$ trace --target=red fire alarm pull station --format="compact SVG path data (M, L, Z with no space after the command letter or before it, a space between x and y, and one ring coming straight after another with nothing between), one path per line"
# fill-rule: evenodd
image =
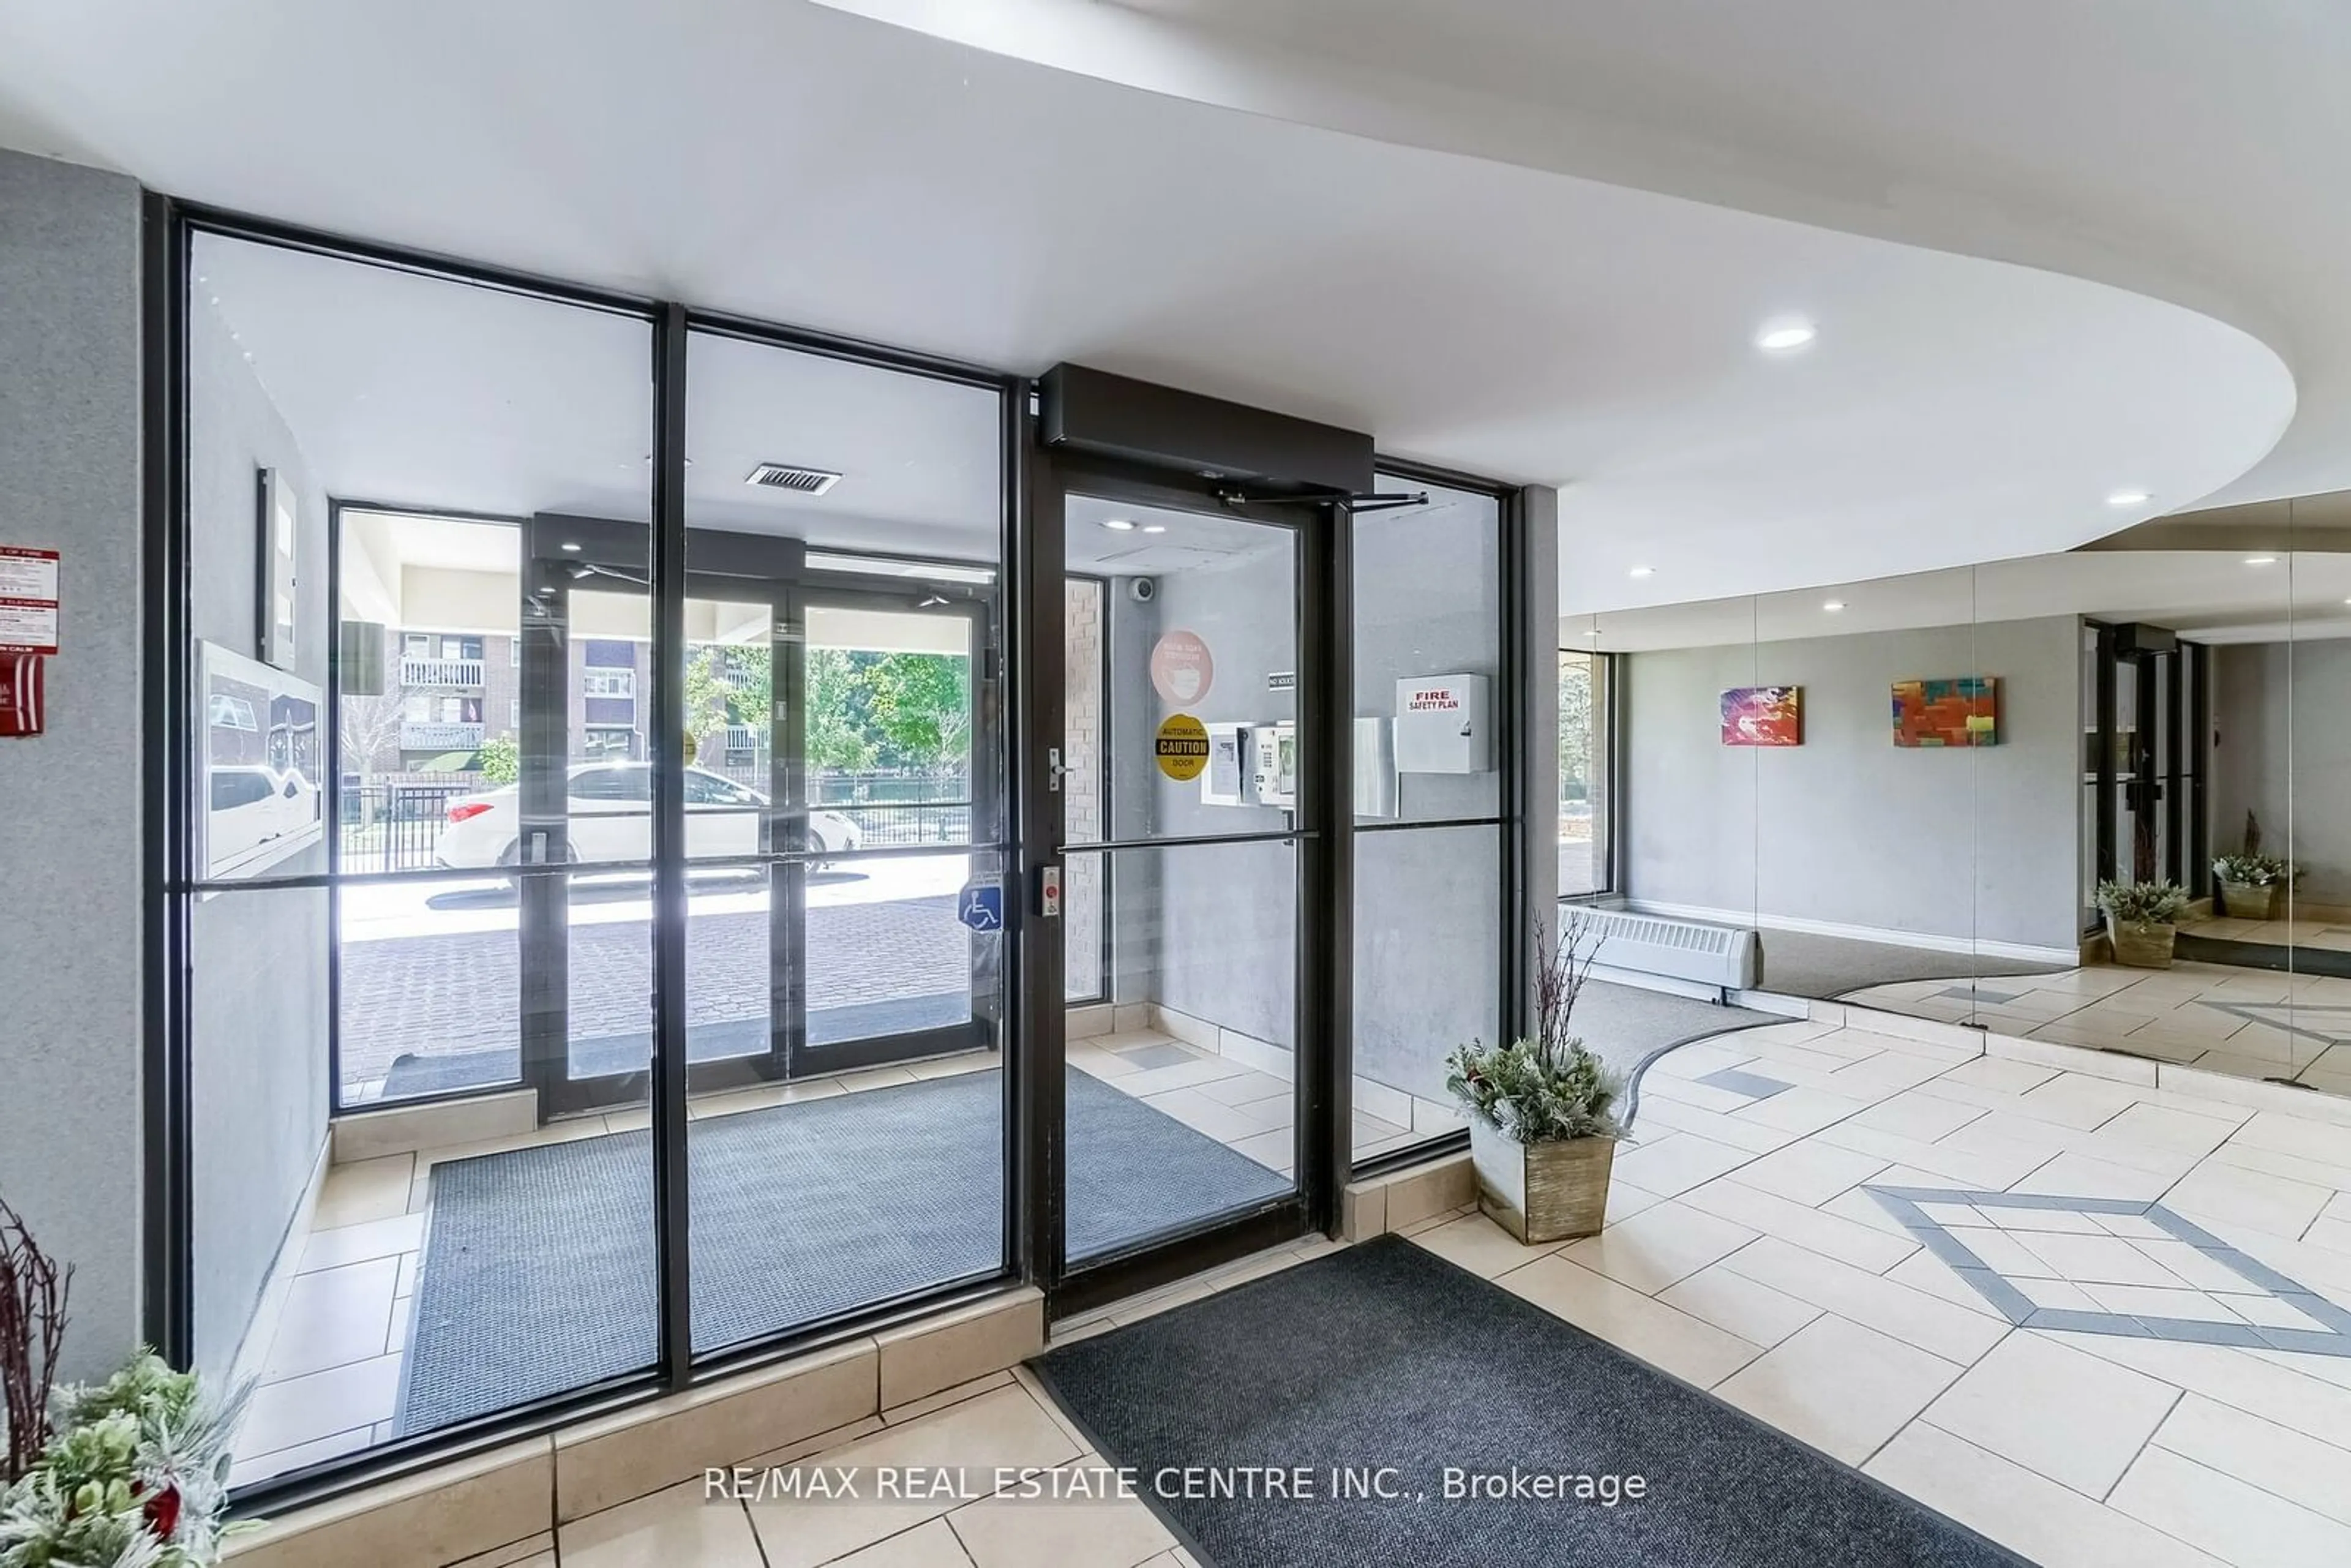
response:
M45 726L44 660L57 651L59 554L57 550L0 545L0 737L38 735Z
M27 737L40 734L44 727L45 698L44 688L45 656L35 653L17 652L0 652L0 737Z

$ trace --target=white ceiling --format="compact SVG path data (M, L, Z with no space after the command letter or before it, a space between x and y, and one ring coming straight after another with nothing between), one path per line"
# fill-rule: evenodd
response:
M1373 431L1386 452L1564 488L1562 575L1581 608L1669 600L2059 549L2222 487L2260 461L2294 416L2294 377L2264 343L2200 309L2273 333L2225 287L2159 289L2196 310L2094 282L1734 211L1733 186L1771 158L1719 151L1768 102L1814 102L1789 78L1720 83L1667 69L1710 6L1684 0L1605 17L1571 75L1537 68L1576 34L1540 26L1523 56L1466 95L1439 79L1509 53L1538 13L1490 0L1422 11L1383 0L1318 44L1417 47L1428 90L1371 97L1454 127L1444 152L1293 122L1345 119L1338 89L1258 69L1285 97L1228 108L1238 49L1157 28L1149 90L791 0L707 0L688 8L597 0L287 6L262 0L20 0L0 11L0 140L122 169L173 193L328 227L903 344L1025 372L1068 358ZM602 510L635 496L618 414L642 393L642 358L617 335L590 348L575 325L574 358L544 361L504 338L508 399L474 401L440 356L446 335L415 340L392 384L460 391L451 420L561 418L581 426L530 480L556 480ZM415 504L513 446L433 430L388 453L322 436L321 477ZM222 295L293 422L361 428L320 340L251 318L269 306ZM748 382L705 494L716 507L733 462L765 457L847 466L780 442L875 436L877 409L824 393L841 426L780 424ZM843 529L952 529L977 465L929 446L900 511L841 498ZM1865 18L1824 53L1898 102L1928 58ZM1117 9L915 5L932 26L1047 20L1075 39ZM1821 319L1815 348L1778 361L1751 349L1756 326L1792 309ZM1589 100L1629 118L1561 140L1558 88L1615 73ZM1855 138L1881 178L1845 187L1909 204L1890 140ZM1705 101L1695 129L1632 124L1632 109ZM395 314L347 328L363 348L418 329ZM885 460L950 434L883 424ZM2005 69L1965 73L1970 123L1987 120L1985 87ZM1719 186L1626 174L1714 167ZM1313 18L1314 0L1269 0L1259 15ZM1457 18L1460 38L1424 38L1415 16ZM1726 27L1693 60L1736 49L1751 29ZM2103 505L2122 486L2154 493L2137 513ZM1750 71L1792 50L1750 48Z
M2158 512L2351 487L2351 300L2339 259L2351 251L2351 7L2326 0L2165 0L2053 6L2044 0L825 0L844 8L1075 71L1238 110L1674 194L1832 228L2090 277L2189 307L2246 329L2279 351L2299 385L2299 408L2273 450L2210 494L2150 485Z
M1070 496L1065 520L1065 561L1071 570L1107 576L1161 576L1190 570L1214 570L1290 551L1292 536L1289 529L1237 517L1115 503L1078 493ZM1113 520L1133 523L1133 528L1118 529L1103 526Z
M551 510L643 520L650 508L651 331L644 321L241 240L199 235L192 259L201 307L221 313L329 492L348 498L514 517ZM792 534L819 545L991 560L998 551L1001 512L1000 398L992 391L725 337L697 334L688 341L688 527ZM821 497L747 485L744 479L759 461L807 464L843 475Z
M2149 622L2208 643L2266 642L2351 636L2351 554L2296 552L2253 566L2242 551L2114 551L2058 554L1785 592L1562 617L1560 646L1620 652L1733 644L1936 626L1979 624L2068 614Z

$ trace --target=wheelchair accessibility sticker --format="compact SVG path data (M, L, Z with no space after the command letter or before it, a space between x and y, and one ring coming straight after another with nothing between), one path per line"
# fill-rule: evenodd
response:
M976 932L994 932L1002 930L1003 894L1000 884L992 883L967 886L961 891L957 916L961 923Z

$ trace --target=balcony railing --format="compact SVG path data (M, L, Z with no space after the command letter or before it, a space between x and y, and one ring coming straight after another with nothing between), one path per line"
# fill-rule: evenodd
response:
M485 684L485 664L482 659L449 658L403 655L400 663L400 682L404 686L440 687L479 687Z
M444 751L476 748L484 742L486 729L484 723L444 722L403 722L401 727L400 743L402 749Z

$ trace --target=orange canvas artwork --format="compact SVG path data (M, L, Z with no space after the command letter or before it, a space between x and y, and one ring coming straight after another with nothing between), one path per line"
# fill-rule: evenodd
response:
M1979 676L1895 682L1892 690L1892 712L1895 745L1907 747L1985 747L1998 744L1997 706L1998 678Z

